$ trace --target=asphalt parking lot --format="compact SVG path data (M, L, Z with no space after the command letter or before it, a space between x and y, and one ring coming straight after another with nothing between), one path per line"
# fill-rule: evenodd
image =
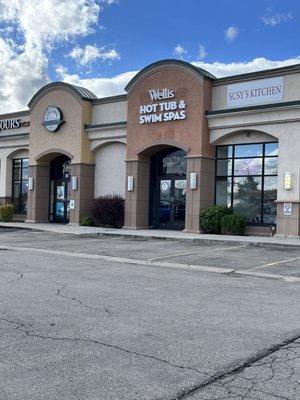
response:
M2 229L0 235L0 397L4 400L24 400L57 399L61 400L168 399L252 399L263 400L282 399L295 400L300 398L300 279L300 250L292 247L282 248L227 244L223 245L164 240L135 240L109 237L89 238L45 233ZM290 279L276 279L276 276Z

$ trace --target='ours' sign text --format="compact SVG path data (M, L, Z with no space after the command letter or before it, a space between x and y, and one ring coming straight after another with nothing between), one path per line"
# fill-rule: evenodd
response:
M145 124L161 122L167 122L186 119L186 103L184 99L175 100L175 91L170 89L152 89L148 91L151 100L154 101L159 101L159 102L142 105L140 107L140 118L139 120L140 124ZM160 101L162 100L170 100L168 101Z

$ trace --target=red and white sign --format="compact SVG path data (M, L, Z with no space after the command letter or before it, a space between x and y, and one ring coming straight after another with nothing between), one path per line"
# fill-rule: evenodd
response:
M227 108L249 106L259 104L263 104L270 103L279 102L283 100L283 77L277 77L273 78L265 79L244 82L227 86Z

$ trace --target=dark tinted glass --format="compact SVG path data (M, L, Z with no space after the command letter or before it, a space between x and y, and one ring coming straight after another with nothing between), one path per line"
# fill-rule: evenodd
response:
M231 178L229 178L225 180L218 180L216 183L216 204L230 207L231 205Z
M224 159L226 160L218 160L217 163L217 176L231 176L232 172L232 160Z
M219 146L217 149L217 157L220 158L231 158L232 156L232 146Z

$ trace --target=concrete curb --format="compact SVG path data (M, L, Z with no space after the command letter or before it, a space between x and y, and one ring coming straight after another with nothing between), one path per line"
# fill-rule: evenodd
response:
M116 237L128 239L145 241L150 240L182 241L203 244L226 244L243 245L279 248L300 248L300 239L296 238L268 238L249 236L236 236L238 237L228 236L220 237L220 235L193 234L173 232L168 231L165 233L157 234L153 231L150 230L145 232L138 231L122 230L106 228L93 228L95 231L85 231L85 227L48 224L41 224L16 223L12 222L10 223L0 223L0 228L19 230L28 230L36 232L45 232L50 233L76 236L81 237Z

